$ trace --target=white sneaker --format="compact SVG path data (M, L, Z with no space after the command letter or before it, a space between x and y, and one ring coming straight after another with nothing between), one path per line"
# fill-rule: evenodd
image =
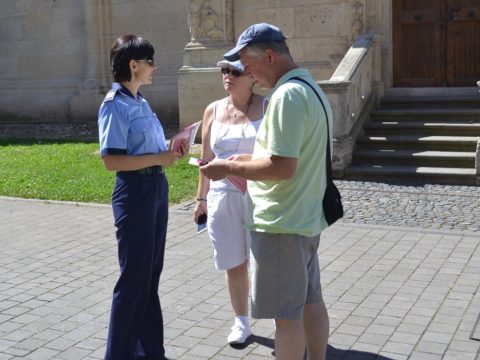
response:
M236 323L235 324L235 325L231 327L231 332L228 337L227 340L229 344L241 344L245 342L247 338L251 335L251 332L249 328L247 328L243 327Z

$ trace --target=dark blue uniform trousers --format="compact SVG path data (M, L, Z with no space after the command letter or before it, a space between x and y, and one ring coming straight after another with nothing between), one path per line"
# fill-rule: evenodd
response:
M127 360L142 359L155 360L164 358L163 333L163 320L158 291L159 281L163 266L168 216L168 183L163 173L155 174L141 174L134 172L118 172L116 183L112 196L112 204L115 222L117 228L118 254L121 273L114 290L105 360Z

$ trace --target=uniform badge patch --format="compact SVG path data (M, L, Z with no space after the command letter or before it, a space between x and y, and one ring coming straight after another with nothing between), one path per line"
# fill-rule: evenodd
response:
M118 90L118 89L113 88L115 89L113 89L109 90L104 99L104 102L110 101L114 99L115 95Z

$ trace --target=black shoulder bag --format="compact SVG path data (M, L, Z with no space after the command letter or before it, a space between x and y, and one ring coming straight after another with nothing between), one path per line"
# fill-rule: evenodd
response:
M331 225L344 216L344 212L340 193L333 181L331 159L330 142L328 118L328 114L321 98L313 86L302 78L298 77L293 77L288 80L296 80L305 83L313 90L320 102L325 113L326 118L327 132L326 161L327 184L326 187L322 204L325 218L329 226Z

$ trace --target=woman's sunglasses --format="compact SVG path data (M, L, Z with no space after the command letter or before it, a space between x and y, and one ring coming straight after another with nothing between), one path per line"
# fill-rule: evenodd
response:
M225 67L226 68L221 68L220 70L223 75L228 75L230 74L235 77L239 77L243 75L243 72L233 69L232 69Z
M150 65L150 66L154 66L154 59L137 59L139 60L135 60L139 62L144 62Z

